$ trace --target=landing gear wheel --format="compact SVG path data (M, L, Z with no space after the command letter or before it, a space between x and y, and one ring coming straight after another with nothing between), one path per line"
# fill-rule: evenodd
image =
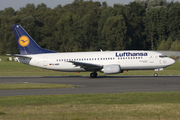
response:
M154 77L157 77L159 75L156 73L154 73Z
M90 76L92 78L96 78L97 77L97 73L91 73Z

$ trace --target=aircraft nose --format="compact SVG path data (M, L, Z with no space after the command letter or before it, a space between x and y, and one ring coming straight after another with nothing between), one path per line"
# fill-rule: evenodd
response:
M175 63L175 60L171 58L169 58L168 63L171 65Z

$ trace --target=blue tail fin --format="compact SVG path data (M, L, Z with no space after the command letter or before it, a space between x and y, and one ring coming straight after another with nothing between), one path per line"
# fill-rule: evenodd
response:
M41 48L31 37L21 26L22 25L16 24L11 26L13 27L13 29L17 42L19 50L21 55L37 54L48 53L56 53L56 52Z

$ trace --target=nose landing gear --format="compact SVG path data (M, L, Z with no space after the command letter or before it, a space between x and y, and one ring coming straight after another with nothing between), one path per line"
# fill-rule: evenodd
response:
M154 77L157 77L159 75L156 73L154 73Z

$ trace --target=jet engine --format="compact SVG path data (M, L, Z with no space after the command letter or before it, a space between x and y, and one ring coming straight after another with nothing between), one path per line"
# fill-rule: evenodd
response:
M122 73L123 72L120 67L121 66L117 64L113 64L111 65L104 65L103 70L102 68L102 72L106 73L104 74L109 74Z

